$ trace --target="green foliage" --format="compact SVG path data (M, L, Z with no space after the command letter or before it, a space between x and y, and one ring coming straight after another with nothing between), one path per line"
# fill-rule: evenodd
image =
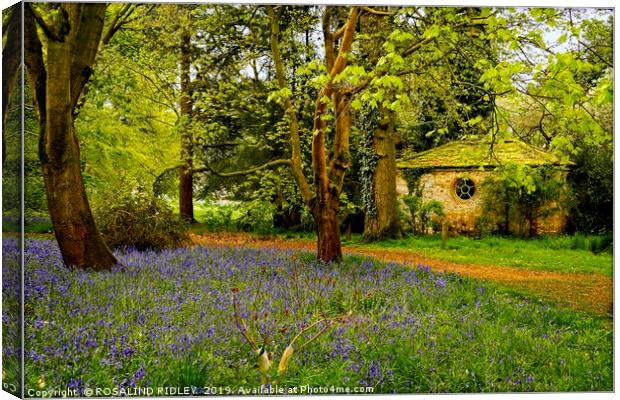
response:
M197 220L202 224L200 228L210 231L225 231L234 232L238 231L258 233L260 235L264 236L274 232L274 220L276 213L276 207L273 203L259 200L255 200L248 202L239 202L232 204L209 204L203 205L197 204L195 208Z
M252 231L264 236L272 232L274 228L274 215L276 210L276 206L273 203L264 201L256 200L258 201L253 201L247 204L245 211L239 220L238 223L241 229L245 231Z
M566 159L574 159L585 146L608 145L612 139L611 106L613 99L613 84L610 78L613 63L611 57L611 42L612 27L610 15L603 11L580 11L569 9L557 9L553 17L540 13L540 9L531 9L529 14L514 10L505 12L505 17L511 21L509 29L515 46L508 51L511 56L483 74L481 82L487 90L503 93L502 98L497 100L495 111L498 130L510 131L536 145L545 146ZM552 24L558 33L557 39L545 34L545 24ZM531 18L541 21L532 24ZM525 42L518 37L528 37ZM549 52L553 47L558 50Z
M534 167L517 164L508 164L496 170L497 174L486 179L482 185L484 189L483 204L483 213L478 222L479 233L485 234L498 232L503 234L514 233L518 235L530 236L537 234L536 227L537 221L541 218L564 209L567 195L561 172L551 167Z
M120 191L108 191L106 198L95 208L94 212L97 224L107 244L112 248L133 247L140 249L151 249L155 250L178 247L187 241L184 224L163 199L157 198L139 189L124 189Z
M416 195L407 195L402 197L402 199L408 208L409 214L409 223L414 234L427 234L431 228L434 233L440 229L439 218L444 216L443 204L441 202L434 200L424 202L420 196Z
M570 248L576 250L588 250L595 254L603 252L613 253L613 235L609 234L596 236L588 236L578 233L574 235Z
M310 211L301 199L298 188L287 167L279 167L272 170L266 170L250 175L238 186L237 197L251 208L250 204L255 204L259 208L264 208L268 205L272 213L271 224L272 228L298 230L311 230L315 227ZM241 227L236 229L255 231L261 230L252 223L248 223L245 228ZM253 214L249 209L247 215Z
M568 175L568 181L574 194L572 205L569 214L568 227L569 231L588 233L604 233L613 231L613 194L614 190L613 167L613 153L611 147L603 146L586 146L575 159L576 164L570 171Z
M364 107L358 117L358 123L360 134L358 153L359 165L358 175L361 186L362 207L366 214L372 216L376 216L376 209L373 190L374 186L374 174L379 158L374 148L374 138L375 132L378 128L379 110L376 108Z
M494 99L493 94L482 87L479 80L485 71L494 67L497 62L499 49L492 40L484 36L484 32L493 30L488 24L478 24L489 9L471 8L446 9L424 8L425 17L416 22L417 30L423 34L416 41L426 38L433 38L432 42L410 56L407 62L410 69L422 72L408 74L403 77L405 84L404 92L410 100L397 114L397 127L404 140L404 146L414 151L423 151L469 135L479 135L489 128ZM472 25L471 30L463 30L457 27L460 24Z
M139 37L123 32L100 55L96 72L89 84L89 90L76 122L76 128L79 137L84 181L90 198L96 202L98 196L104 196L109 187L120 187L127 182L139 182L145 186L151 186L159 175L167 169L179 163L179 145L178 132L174 129L175 115L172 111L174 106L167 104L167 93L152 83L158 78L165 79L152 66L148 46L140 46ZM165 66L166 59L162 57L160 67Z

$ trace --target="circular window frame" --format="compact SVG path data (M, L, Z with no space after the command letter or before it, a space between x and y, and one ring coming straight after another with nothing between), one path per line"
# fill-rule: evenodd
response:
M468 177L458 177L454 182L452 186L452 194L455 199L462 202L467 202L473 199L476 195L477 191L477 187L476 183L472 178ZM465 184L468 188L467 194L470 196L465 198L459 195L459 186L461 183Z

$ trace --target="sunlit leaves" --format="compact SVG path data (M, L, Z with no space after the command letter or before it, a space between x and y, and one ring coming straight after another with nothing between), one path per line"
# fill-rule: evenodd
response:
M358 84L361 80L367 77L368 75L363 66L355 65L347 65L344 70L333 79L333 83L337 84L341 84L353 86Z
M274 102L280 105L284 104L285 99L289 99L292 95L292 92L290 88L286 87L284 88L272 91L268 96L267 99L268 102Z
M441 32L441 27L438 25L432 25L424 31L422 37L426 39L430 39L435 38L439 36Z

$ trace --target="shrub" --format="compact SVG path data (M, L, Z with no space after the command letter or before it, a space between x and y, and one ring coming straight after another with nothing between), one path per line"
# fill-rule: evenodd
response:
M129 192L122 192L106 206L102 201L95 211L98 226L107 244L113 248L126 247L134 247L140 250L149 249L155 250L179 246L187 240L184 224L163 199L159 199L140 191L134 190Z
M235 209L239 207L238 205L228 205L210 204L203 207L197 219L204 224L207 229L211 231L234 231L238 230L236 220L238 213L235 213Z
M573 238L570 249L575 250L585 250L588 248L586 239L583 235L579 234L576 234Z
M441 202L434 200L423 202L421 196L411 195L407 195L402 198L409 210L410 214L410 223L414 234L421 233L426 234L430 227L435 231L439 230L440 226L439 222L436 220L440 217L444 216L443 206Z
M262 235L267 235L274 231L274 216L277 208L274 204L259 200L255 200L248 202L240 202L236 204L210 204L204 207L198 218L204 225L207 230L214 231L236 231L253 232Z
M595 254L603 252L613 253L613 235L609 234L605 235L592 236L588 236L578 233L573 236L570 248L574 250L586 250L590 251Z
M274 227L273 223L276 210L276 206L274 204L264 201L256 200L250 202L247 204L243 213L238 222L241 230L254 232L259 234L265 236L272 232L273 232Z
M588 248L591 252L596 253L606 252L613 253L613 235L608 234L606 235L598 236L594 236L590 238L590 240Z
M567 228L569 232L579 232L599 234L613 232L613 200L614 184L613 173L614 169L613 148L602 146L585 146L574 161L576 165L571 169L568 175L568 181L574 193L574 201L570 210Z
M483 215L476 223L481 234L495 233L508 234L512 233L521 236L532 236L537 234L539 220L562 210L567 197L566 187L555 169L547 167L537 168L525 165L507 164L498 170L496 175L488 178L483 183L484 190L483 203Z

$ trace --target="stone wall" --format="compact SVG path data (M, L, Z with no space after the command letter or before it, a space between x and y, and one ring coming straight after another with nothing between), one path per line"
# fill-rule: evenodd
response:
M442 203L451 232L471 234L476 232L478 219L483 213L483 190L482 183L495 172L491 171L468 170L436 170L420 176L423 201L437 200ZM550 234L562 232L565 226L565 215L564 210L558 209L537 221L537 230L539 234ZM463 200L456 195L456 182L462 178L467 178L472 180L475 186L475 192L471 199ZM401 171L397 178L397 189L399 196L408 194L407 184ZM515 221L511 221L511 230L516 234L530 228L525 226L519 226ZM565 180L566 173L563 173L559 179ZM557 209L555 202L549 206Z

